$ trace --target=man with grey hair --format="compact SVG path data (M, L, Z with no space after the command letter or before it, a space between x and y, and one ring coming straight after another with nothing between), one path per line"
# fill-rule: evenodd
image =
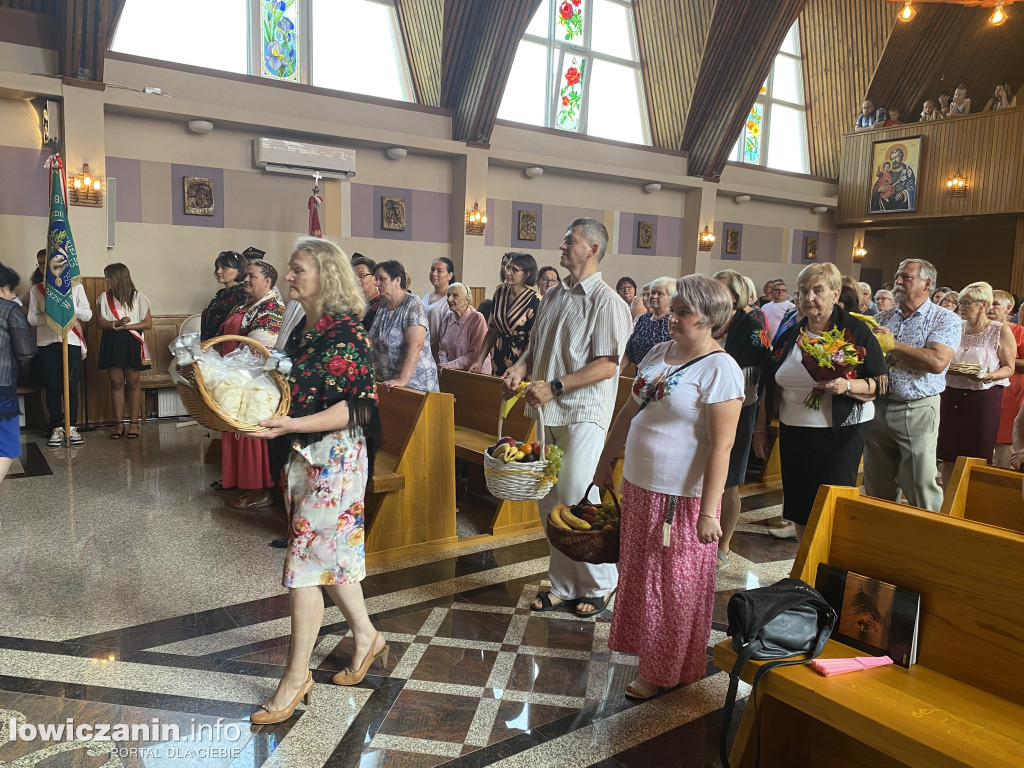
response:
M874 296L874 302L876 309L876 314L891 309L895 306L894 298L891 291L884 289L879 289Z
M900 264L895 277L894 296L898 306L877 315L875 319L879 326L874 332L885 350L890 340L893 348L887 355L889 378L887 392L881 390L875 401L876 413L866 442L863 460L865 494L898 502L901 490L911 506L938 511L943 501L943 493L936 480L936 451L939 421L939 395L945 388L945 372L961 340L962 320L954 313L931 302L929 298L937 277L935 267L926 260L908 259Z
M543 407L546 442L565 451L558 483L538 505L543 525L556 504L574 505L582 499L593 477L613 414L618 382L618 365L632 330L629 308L603 279L598 266L608 246L608 235L604 225L594 219L582 218L572 221L560 246L561 264L570 274L558 285L551 288L543 295L526 352L502 377L506 398L516 393L522 380L533 380L525 390L528 416L536 416L536 409ZM549 568L550 590L540 592L531 605L532 611L551 611L566 602L579 616L593 616L605 608L618 583L615 564L593 565L577 562L551 547Z

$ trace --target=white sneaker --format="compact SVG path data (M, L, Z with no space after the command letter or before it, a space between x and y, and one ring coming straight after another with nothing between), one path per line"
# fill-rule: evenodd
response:
M53 430L50 437L47 442L47 445L51 447L58 447L64 444L65 434L63 427L58 427Z
M82 445L84 442L84 440L79 433L75 426L71 426L69 434L69 443L72 445Z

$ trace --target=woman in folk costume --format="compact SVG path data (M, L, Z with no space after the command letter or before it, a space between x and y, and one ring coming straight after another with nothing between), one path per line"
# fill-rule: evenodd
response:
M221 326L238 305L245 302L247 298L242 284L246 259L234 251L223 251L215 258L214 275L218 283L222 285L201 315L201 340L205 341L217 335Z
M111 389L111 399L115 416L121 427L110 434L110 439L136 439L139 435L142 399L140 380L140 372L150 368L148 350L142 333L153 326L149 298L136 290L128 269L124 264L115 263L103 268L107 289L97 300L99 314L97 322L102 332L100 344L98 369L107 371ZM126 389L129 407L128 419L124 422L124 402Z
M252 260L245 266L243 283L246 300L231 313L220 328L219 335L246 336L270 349L275 345L280 331L284 308L282 298L275 284L279 275L273 266L262 260ZM266 440L258 440L235 433L224 433L222 441L222 486L227 489L235 487L247 491L229 506L240 509L268 506L274 502L267 490L275 486L271 471ZM239 342L227 341L221 344L220 352L223 356L237 348Z

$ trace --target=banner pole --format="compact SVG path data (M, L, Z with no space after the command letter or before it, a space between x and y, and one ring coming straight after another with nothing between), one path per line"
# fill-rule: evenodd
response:
M66 328L62 331L62 351L63 373L63 394L64 428L65 439L70 445L70 396L69 373L68 346L68 332Z

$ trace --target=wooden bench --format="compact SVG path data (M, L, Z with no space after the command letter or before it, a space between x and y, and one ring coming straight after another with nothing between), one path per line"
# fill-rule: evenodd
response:
M482 472L483 452L496 443L499 405L502 399L502 383L499 377L443 368L439 370L440 390L454 396L454 457L468 461L471 465L468 487L474 492L487 493ZM540 528L541 524L536 500L523 502L501 500L489 525L489 532L493 535ZM515 404L503 423L503 434L525 443L536 439L534 419L524 416L524 401L520 400Z
M1024 500L1022 496L1022 474L1011 470L988 466L983 459L964 457L958 457L940 512L958 518L970 520L1024 533Z
M378 390L384 442L376 457L374 475L366 494L366 551L370 553L427 543L456 544L454 466L454 457L451 451L454 398L450 394L424 392L419 390L396 387L388 391Z
M855 488L821 487L791 575L813 584L818 563L828 563L898 585L922 594L918 662L908 670L895 665L826 679L805 665L774 669L758 684L757 707L760 717L762 766L915 766L941 768L956 766L1024 766L1024 602L1020 595L1021 565L1024 560L1024 534L861 496ZM736 768L753 765L753 706L746 707L730 760ZM714 661L720 669L731 670L736 658L729 639L715 646ZM851 648L830 640L823 656L848 657L860 654ZM758 663L747 664L742 677L750 683Z

